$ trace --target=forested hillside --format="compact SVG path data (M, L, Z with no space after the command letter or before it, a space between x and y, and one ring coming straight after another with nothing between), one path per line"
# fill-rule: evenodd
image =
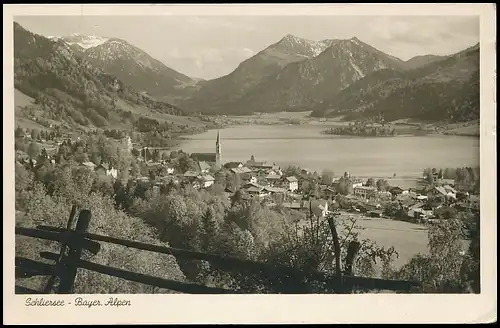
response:
M131 117L131 113L121 106L122 102L146 107L151 111L174 115L183 115L182 110L170 104L158 101L140 94L112 75L105 74L102 70L95 68L88 62L79 58L67 44L61 41L53 41L39 35L34 34L26 30L18 24L14 22L14 68L15 88L34 98L36 103L40 105L46 118L86 126L104 127L111 123L127 121Z
M345 119L364 118L382 115L386 121L394 120L402 118L414 118L433 121L444 120L455 122L474 120L479 118L479 45L440 60L434 61L422 67L402 72L387 70L375 72L354 83L317 107L311 115L318 117L345 115Z

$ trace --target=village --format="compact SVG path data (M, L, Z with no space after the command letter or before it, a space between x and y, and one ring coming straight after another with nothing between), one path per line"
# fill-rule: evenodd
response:
M271 207L282 207L318 217L324 217L336 209L365 216L401 220L418 223L434 219L436 212L443 207L454 207L460 211L479 212L479 197L468 192L467 187L440 176L437 171L432 173L431 180L422 178L417 187L413 188L389 184L386 180L380 179L376 181L372 178L364 180L352 176L347 172L340 176L324 173L310 172L304 168L292 167L282 168L274 163L256 160L253 155L247 161L222 163L222 153L220 135L218 132L215 153L198 153L186 154L181 151L172 151L159 155L157 150L145 147L138 151L140 145L134 144L129 136L120 139L119 143L124 151L130 154L139 167L138 173L129 175L133 181L151 186L155 190L170 184L184 186L189 185L195 189L217 190L224 193L229 200L236 196L241 199L257 199ZM78 164L82 168L92 171L115 180L119 177L119 171L117 167L103 161L94 162L86 156L82 156ZM45 158L55 165L60 146L66 144L67 134L52 141L53 147L48 150L43 147L36 158ZM18 156L18 161L37 167L37 160L31 156ZM32 135L25 133L24 138L30 140ZM81 137L73 137L73 142L78 142ZM43 144L48 141L39 139Z

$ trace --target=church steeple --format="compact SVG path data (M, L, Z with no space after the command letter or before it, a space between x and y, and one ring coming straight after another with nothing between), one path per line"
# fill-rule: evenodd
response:
M216 160L215 167L218 171L221 167L221 148L220 137L220 133L219 129L217 133L216 146Z

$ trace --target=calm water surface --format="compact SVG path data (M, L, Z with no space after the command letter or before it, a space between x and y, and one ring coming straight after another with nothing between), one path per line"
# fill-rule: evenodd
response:
M318 172L328 169L338 174L348 171L355 176L364 177L372 176L379 177L388 177L395 174L399 177L420 177L424 169L428 167L444 168L448 167L479 166L479 138L454 136L407 136L368 138L360 137L328 136L319 134L326 127L309 125L295 126L280 125L276 126L239 126L220 130L222 147L222 161L247 161L253 154L256 159L283 166L294 164ZM186 152L215 152L215 142L217 130L211 130L201 134L192 136L178 146Z

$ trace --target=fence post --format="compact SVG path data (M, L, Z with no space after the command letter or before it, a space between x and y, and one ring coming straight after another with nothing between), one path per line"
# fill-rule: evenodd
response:
M345 269L344 274L347 275L351 276L355 275L356 260L361 246L359 242L355 241L351 241L348 246L345 265Z
M62 273L58 291L59 294L69 294L73 292L73 287L76 276L77 271L77 267L74 263L80 259L82 252L82 248L85 237L77 234L72 234L74 235L69 237L73 240L70 245L68 255L64 261L63 265L65 269ZM82 210L77 221L75 231L77 233L83 233L87 231L90 222L91 216L91 212L88 210Z
M337 278L341 288L343 283L342 280L342 274L341 261L340 256L341 258L341 252L339 239L334 220L332 215L329 215L327 218L328 223L331 231L334 244L335 257L336 275Z
M76 204L73 204L67 224L66 228L69 232L72 228L75 220L76 210ZM56 268L60 266L60 262L61 262L65 254L67 249L68 241L65 241L65 242L61 244L61 248L59 256L55 264ZM52 275L49 279L44 289L44 293L50 293L52 289L54 286L55 280L57 276L56 275Z

